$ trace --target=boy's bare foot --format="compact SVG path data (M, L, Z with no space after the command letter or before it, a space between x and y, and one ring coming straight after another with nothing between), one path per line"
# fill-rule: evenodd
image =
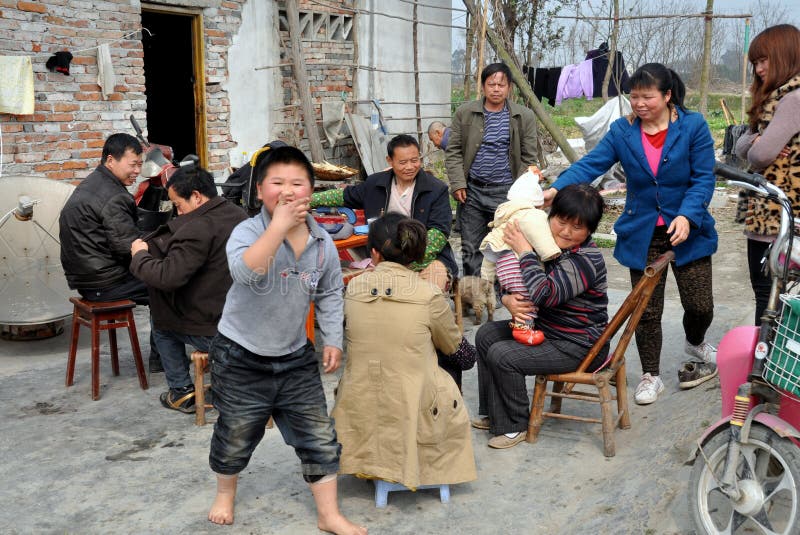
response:
M310 485L317 509L318 517L318 528L323 531L329 532L338 535L367 535L367 528L362 526L357 525L351 522L340 513L337 502L337 483L335 475L327 476L318 482Z
M339 513L325 518L321 515L318 516L318 527L320 530L339 535L367 535L368 531L366 527L355 524L351 522Z
M227 525L233 524L234 518L234 505L238 476L226 476L217 474L217 493L208 515L208 520L216 524Z

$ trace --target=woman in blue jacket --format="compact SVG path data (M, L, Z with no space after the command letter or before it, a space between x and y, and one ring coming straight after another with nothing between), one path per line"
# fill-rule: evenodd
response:
M702 115L687 111L683 104L685 86L677 74L663 65L653 62L642 66L632 75L630 97L633 113L614 122L605 136L593 150L561 174L545 196L547 202L560 189L570 184L588 182L603 174L616 162L620 162L627 176L627 195L624 210L614 226L617 238L614 256L623 265L630 269L632 286L638 282L646 265L667 250L673 250L676 256L672 266L684 310L683 323L686 339L685 352L700 361L689 364L679 373L682 388L689 388L716 376L716 349L704 340L713 318L712 271L711 256L717 249L717 235L708 208L715 186L713 171L715 157L712 137ZM643 373L634 397L638 404L651 404L664 389L659 367L662 338L661 321L666 273L664 273L635 332Z

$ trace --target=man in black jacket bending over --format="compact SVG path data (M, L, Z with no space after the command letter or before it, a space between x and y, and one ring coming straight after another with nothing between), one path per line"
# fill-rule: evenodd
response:
M190 377L185 345L207 352L221 316L227 292L232 282L228 268L226 245L233 228L248 217L244 210L219 196L212 175L200 167L180 168L167 182L168 195L177 209L178 217L170 221L145 238L134 241L130 250L132 255L131 272L146 283L149 289L154 338L162 359L169 390L161 394L160 401L164 407L186 413L195 412L194 383Z
M131 243L141 236L137 224L137 210L133 197L126 187L133 185L140 173L142 164L142 150L139 140L128 134L118 133L110 136L104 144L101 164L78 185L61 211L59 219L61 250L61 261L69 287L77 291L86 301L110 301L130 299L139 304L149 304L147 289L143 282L134 277L129 271ZM151 337L150 372L161 371L161 363Z

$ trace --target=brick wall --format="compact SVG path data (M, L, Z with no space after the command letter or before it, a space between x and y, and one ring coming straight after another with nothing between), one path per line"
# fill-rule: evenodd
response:
M117 82L115 92L103 101L97 82L96 46L140 29L140 2L132 0L0 0L0 55L32 55L35 84L35 113L27 116L0 114L0 128L3 138L3 174L30 174L68 180L83 178L98 164L104 139L113 132L132 132L128 117L132 112L142 125L147 124L142 47L139 34L109 44ZM224 174L229 167L228 152L236 144L229 131L230 101L223 86L227 76L227 52L241 22L241 7L248 0L222 0L203 10L205 50L207 141L210 171L218 176ZM321 120L320 102L324 99L340 98L343 90L349 99L352 95L352 68L342 66L353 62L352 36L347 40L328 40L324 34L330 27L321 25L316 36L302 40L312 93L316 105L317 119ZM70 66L70 75L49 72L45 66L48 57L58 50L71 50L74 56ZM285 106L299 102L290 68L282 69ZM285 132L303 136L302 131L294 128L298 114L289 107L285 112ZM322 13L328 8L307 1L300 1L300 11ZM334 13L353 15L349 9L332 9ZM352 9L351 0L339 4ZM285 43L289 42L288 33L281 32Z
M353 100L354 52L353 34L356 28L347 26L352 23L354 1L329 2L324 5L306 0L300 0L299 5L301 24L303 54L314 108L317 116L317 121L321 122L321 101L341 100L343 93L346 100ZM288 125L296 125L303 119L299 106L300 101L296 85L292 76L293 70L292 66L286 66L281 69L284 108L282 122ZM279 28L281 41L288 46L291 42L288 30L282 20ZM282 49L285 63L291 63L291 57L286 49ZM300 138L304 136L303 127L297 131ZM289 128L282 129L290 137ZM283 8L280 8L280 17L284 16ZM338 3L339 8L327 7ZM352 151L348 146L344 152ZM344 22L339 16L346 16ZM325 135L320 131L321 140ZM308 25L302 26L305 21Z
M21 116L0 114L0 127L3 137L3 174L38 174L56 179L84 178L99 162L104 139L111 133L118 131L133 133L127 118L132 112L142 125L147 124L142 45L138 33L109 45L117 83L108 100L103 100L97 82L96 46L140 29L140 3L129 0L55 0L33 1L0 0L0 55L32 55L35 83L35 111L33 115ZM210 170L220 172L228 168L227 149L234 145L228 130L229 100L220 83L226 78L227 48L239 25L242 0L226 0L203 10L207 88L207 127ZM70 50L74 54L69 75L49 72L45 66L48 57L58 50Z

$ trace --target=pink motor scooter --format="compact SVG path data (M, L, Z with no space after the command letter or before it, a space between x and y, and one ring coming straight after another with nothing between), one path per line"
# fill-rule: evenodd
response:
M791 205L783 191L760 175L747 173L733 167L717 164L715 172L735 185L776 202L781 206L780 232L769 253L768 266L772 279L771 294L760 326L738 326L729 331L718 345L717 359L722 397L722 418L703 433L689 459L693 465L689 487L690 513L698 533L733 533L800 534L800 375L800 295L784 294L796 280L800 280L800 237L796 234Z

